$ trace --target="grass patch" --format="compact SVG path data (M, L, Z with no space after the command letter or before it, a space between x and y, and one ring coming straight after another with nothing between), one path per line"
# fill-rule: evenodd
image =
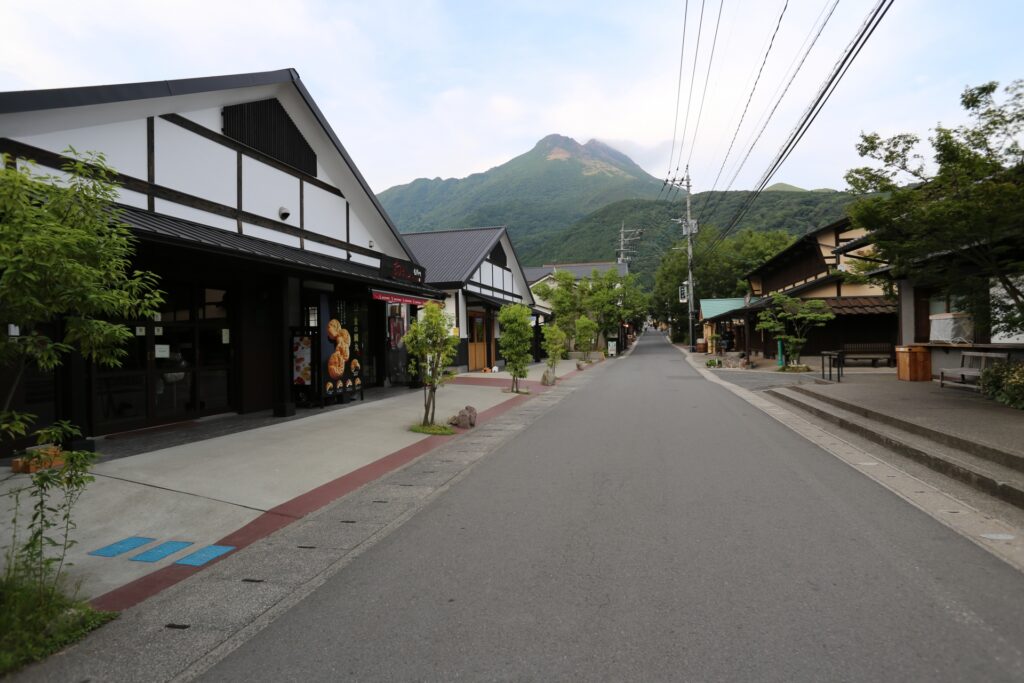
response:
M781 372L798 373L809 372L812 370L809 366L800 364L802 365L785 365L779 368L778 371Z
M425 425L417 424L410 427L410 431L430 435L452 435L456 433L453 428L447 425L433 424L435 425Z
M118 613L98 611L89 606L87 602L70 598L56 591L41 597L37 585L9 575L0 579L0 675L13 672L32 662L41 660L53 653L81 639L93 630L115 618Z

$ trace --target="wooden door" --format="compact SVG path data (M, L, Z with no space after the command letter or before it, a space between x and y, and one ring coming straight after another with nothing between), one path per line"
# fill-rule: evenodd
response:
M469 314L468 357L468 370L473 371L482 370L487 364L485 321L483 315L477 315Z

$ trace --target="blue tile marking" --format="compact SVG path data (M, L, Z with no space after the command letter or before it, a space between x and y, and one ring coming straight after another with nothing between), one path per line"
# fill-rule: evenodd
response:
M193 545L193 542L178 541L168 541L134 556L128 559L133 561L153 563L163 559L187 547Z
M114 557L129 552L149 543L153 542L156 538L142 537L129 537L120 541L94 551L89 552L88 555L106 557Z
M213 559L234 550L234 546L211 545L200 549L175 562L175 564L194 566L201 566Z

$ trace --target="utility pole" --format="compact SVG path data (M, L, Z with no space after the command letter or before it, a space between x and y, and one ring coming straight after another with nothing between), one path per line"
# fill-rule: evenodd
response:
M620 264L627 263L632 259L627 255L636 251L634 248L626 246L631 242L637 240L643 235L644 228L637 228L628 230L624 228L624 220L620 226L619 245L616 262Z
M675 222L682 224L687 240L687 254L688 276L685 284L687 297L689 322L688 327L691 352L696 352L695 329L694 294L694 283L692 263L693 257L692 239L698 228L691 215L691 180L687 164L685 175L681 182L686 191L686 219L671 219Z

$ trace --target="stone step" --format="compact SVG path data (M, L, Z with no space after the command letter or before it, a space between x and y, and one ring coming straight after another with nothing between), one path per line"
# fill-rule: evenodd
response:
M947 476L967 484L985 493L1024 509L1024 473L959 448L846 409L826 401L811 392L799 391L800 387L770 389L765 393L792 406L835 424L842 428L881 445Z
M938 430L918 424L819 392L809 387L793 386L794 390L809 397L870 419L928 439L935 442L1015 470L1024 473L1024 452L1014 452L1007 449L965 438L953 433Z

